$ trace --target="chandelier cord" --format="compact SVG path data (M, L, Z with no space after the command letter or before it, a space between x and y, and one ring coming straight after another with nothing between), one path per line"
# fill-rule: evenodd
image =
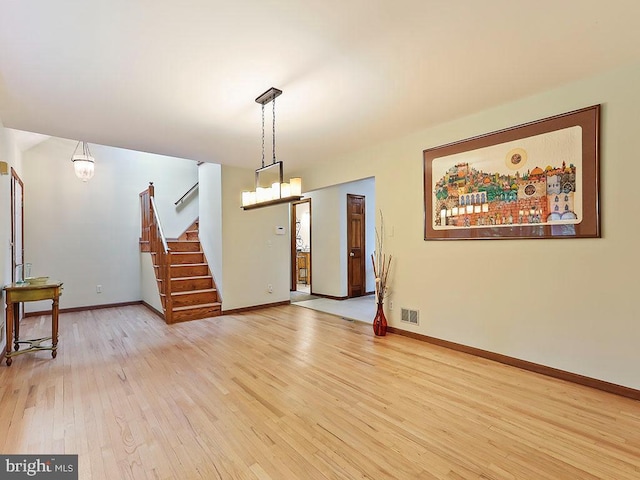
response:
M276 121L275 104L276 102L275 95L272 101L273 105L272 122L273 122L272 129L272 163L275 164L276 162L276 153L275 155L276 147L276 134L275 127Z
M72 155L72 159L76 154L77 152L79 147L82 147L82 155L85 156L90 157L91 153L87 142L83 141L78 141L77 145L76 146Z

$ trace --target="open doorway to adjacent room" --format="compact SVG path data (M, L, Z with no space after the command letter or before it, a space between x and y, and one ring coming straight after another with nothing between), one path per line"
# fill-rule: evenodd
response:
M310 200L309 223L311 231L309 244L313 251L309 265L308 278L311 295L296 290L306 286L297 283L297 256L303 251L306 244L304 235L306 224L303 207L296 206L296 213L291 209L292 223L291 227L292 237L296 237L295 219L300 221L301 252L292 246L291 276L292 280L291 303L303 307L339 315L346 319L371 322L375 315L376 306L374 297L375 281L370 257L375 247L375 223L376 219L375 178L369 177L305 192L305 200ZM352 201L349 208L349 197Z
M312 269L311 260L312 256L311 251L312 246L311 237L311 199L309 198L292 204L291 227L291 264L292 268L291 277L291 290L307 294L311 294Z

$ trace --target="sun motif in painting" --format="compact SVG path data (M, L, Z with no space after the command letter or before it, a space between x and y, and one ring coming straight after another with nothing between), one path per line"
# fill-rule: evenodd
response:
M505 157L505 164L509 169L513 170L517 170L522 168L527 162L528 154L524 149L520 148L516 148L510 150Z

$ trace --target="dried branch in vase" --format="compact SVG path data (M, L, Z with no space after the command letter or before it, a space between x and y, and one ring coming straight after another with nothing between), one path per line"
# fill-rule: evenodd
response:
M385 234L384 229L384 220L382 212L380 210L380 230L376 229L376 248L374 252L371 256L375 280L375 291L378 303L382 303L387 295L388 293L388 277L392 259L392 255L387 255L384 251L384 238Z

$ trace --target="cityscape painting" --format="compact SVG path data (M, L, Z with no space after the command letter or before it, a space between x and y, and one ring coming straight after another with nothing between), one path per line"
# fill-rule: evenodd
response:
M425 239L559 238L600 237L598 206L598 137L599 105L424 151L425 195Z

